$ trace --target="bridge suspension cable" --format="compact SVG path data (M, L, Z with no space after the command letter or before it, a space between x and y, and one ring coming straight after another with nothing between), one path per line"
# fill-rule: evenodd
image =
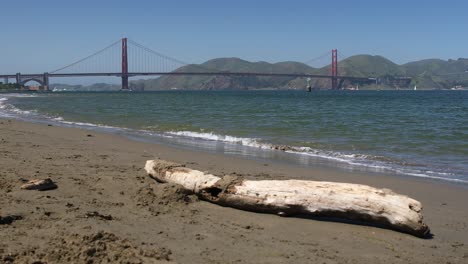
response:
M173 71L178 69L184 66L190 65L190 71L200 71L219 72L219 70L207 68L199 65L186 62L180 60L166 55L151 49L140 44L128 38L129 47L129 72L160 72L164 73Z
M308 60L303 63L309 65L310 65L315 62L320 61L325 59L325 58L329 60L329 59L331 55L331 51L329 51L316 57Z
M129 45L128 47L129 61L129 72L167 72L172 71L178 68L188 65L189 63L184 62L171 57L165 55L153 50L146 47L134 41L129 39L128 41Z
M102 55L108 53L112 53L113 56L107 56L111 58L116 56L120 51L120 40L115 42L96 52L84 58L74 62L70 64L55 70L48 72L52 74L55 73L63 73L68 71L81 72L101 72L103 71L95 71L98 69L89 69L92 68L96 68L102 66L101 64L106 63L106 64L109 62L102 60L95 60Z
M229 71L217 69L212 69L203 65L194 64L190 64L155 51L127 38L123 38L90 55L58 69L41 74L30 74L0 75L0 77L12 78L16 78L18 83L26 78L35 78L35 80L41 80L47 87L49 82L49 77L118 77L122 79L122 89L129 89L129 78L136 76L152 76L169 75L173 76L186 75L201 75L206 76L219 75L235 77L252 77L254 76L259 77L318 78L329 79L333 82L332 86L335 90L341 85L337 85L338 79L342 80L368 80L371 78L360 76L338 75L338 58L339 54L336 49L304 62L307 64L325 59L329 61L331 54L332 60L331 68L329 63L317 71L306 73L276 70L272 67L266 70L258 70L252 67L241 71ZM327 69L331 69L331 73L326 73Z
M213 69L199 65L185 62L158 52L142 45L132 40L128 39L127 53L128 65L128 73L166 73L174 71L185 66L191 66L184 71L196 72L223 72L218 69ZM49 72L51 74L84 73L118 73L122 71L122 53L121 40L119 40L90 55L65 66Z
M350 57L340 51L338 54L338 61L341 63L338 63L338 68L340 72L341 70L341 74L346 74L348 69L346 68L349 68L349 63L348 66L345 62L344 64L340 62L346 61L345 60Z
M350 57L346 55L340 50L340 52L338 52L338 61L342 61Z

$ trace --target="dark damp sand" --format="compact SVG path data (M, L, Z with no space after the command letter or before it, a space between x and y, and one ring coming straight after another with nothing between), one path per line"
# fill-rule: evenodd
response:
M148 263L168 261L182 263L468 263L468 188L419 179L375 175L359 175L351 173L250 160L229 156L177 149L161 145L136 142L114 135L83 130L0 119L0 214L4 223L0 225L0 262L29 263L40 261L51 263L85 263L91 260L95 263L117 263L127 261ZM297 218L286 218L225 208L202 201L173 185L156 183L145 174L143 167L146 160L158 157L219 175L237 173L254 179L309 179L358 183L388 188L419 200L423 203L425 220L435 236L431 239L420 239L406 234L374 227ZM51 177L59 185L58 189L43 192L20 190L23 179ZM23 217L7 225L8 215Z

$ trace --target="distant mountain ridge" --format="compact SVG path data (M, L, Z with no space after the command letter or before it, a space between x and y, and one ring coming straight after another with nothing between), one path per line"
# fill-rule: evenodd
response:
M383 80L381 84L344 82L344 88L359 85L360 89L406 89L416 86L420 89L448 89L455 86L468 87L468 59L462 58L455 60L427 59L399 65L384 57L376 55L356 55L340 61L338 71L339 75L363 77L376 77ZM220 75L214 76L192 75L166 75L158 78L141 80L134 80L130 82L130 88L137 90L166 90L175 89L198 90L225 90L270 89L305 89L307 82L306 78L254 76L226 76ZM272 63L262 61L256 62L251 62L237 58L216 58L200 64L193 64L184 66L174 71L202 72L207 71L252 72L267 73L300 73L330 75L330 66L315 68L303 63L291 61ZM331 88L331 82L327 79L311 79L311 85L316 88L327 89ZM404 84L397 83L390 81L397 77L410 77L411 81ZM88 87L75 86L80 89L89 90L98 89L99 84ZM108 90L121 88L117 85L106 85L103 89ZM70 85L66 88L74 89Z
M147 90L172 89L170 88L203 90L220 89L244 89L267 88L281 88L288 87L288 83L294 78L286 77L276 77L234 76L196 76L165 76L155 79L135 81L131 83L133 87L140 88ZM175 70L181 72L195 72L220 71L243 72L274 73L314 73L316 69L303 63L288 61L289 62L270 63L261 61L259 62L251 62L237 58L216 58L199 65L188 65Z
M399 65L382 56L364 55L355 55L339 62L339 75L386 78L401 77L411 77L412 81L405 87L395 87L395 84L385 82L379 85L373 84L361 84L361 89L383 89L406 88L417 86L421 89L430 89L437 88L446 89L457 85L468 86L468 63L468 59L448 60L432 59L417 61ZM227 89L259 89L263 88L284 89L303 89L306 85L306 78L277 77L233 76L162 76L156 79L140 80L131 82L132 87L149 90L183 89L198 90ZM237 58L216 58L198 65L188 65L180 68L175 71L203 71L203 69L214 69L218 71L246 72L285 73L330 74L330 66L315 68L302 63L293 61L274 63L262 62L251 62ZM318 88L325 89L330 88L331 84L328 79L312 79L311 85ZM345 83L344 86L353 86L359 83Z

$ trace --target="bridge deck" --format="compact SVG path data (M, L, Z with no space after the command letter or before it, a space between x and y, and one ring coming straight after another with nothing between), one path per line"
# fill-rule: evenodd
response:
M281 77L291 77L318 78L334 78L333 76L329 75L310 74L304 73L271 73L249 72L130 72L126 75L129 77L140 76L152 76L175 75L203 75L208 76L214 75L231 76L258 76ZM107 72L103 73L52 73L48 74L48 77L103 77L110 76L117 77L121 77L124 75L120 72ZM375 78L364 77L348 76L336 76L337 79L360 80L374 80ZM21 74L22 77L41 77L45 74ZM16 78L16 74L7 74L5 75L0 75L0 78Z

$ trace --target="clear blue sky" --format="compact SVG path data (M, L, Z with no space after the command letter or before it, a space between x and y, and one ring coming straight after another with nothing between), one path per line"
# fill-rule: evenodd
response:
M29 72L43 72L52 70L81 58L125 36L160 52L187 62L198 63L217 57L239 57L247 60L275 62L289 60L306 61L336 47L344 55L365 54L382 55L398 63L428 58L451 58L468 57L468 1L396 0L390 1L364 0L322 1L301 0L277 1L273 0L225 1L218 0L156 1L103 1L99 0L63 1L26 1L2 1L0 8L1 47L0 52L0 73Z

